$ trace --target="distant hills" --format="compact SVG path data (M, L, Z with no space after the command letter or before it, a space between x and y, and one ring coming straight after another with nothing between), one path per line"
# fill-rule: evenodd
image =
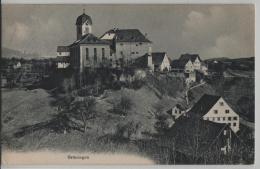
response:
M22 52L18 50L10 49L11 48L2 47L2 57L5 58L14 58L12 57L19 58L29 59L36 58L41 58L43 57L39 56L39 54L33 53L28 53Z

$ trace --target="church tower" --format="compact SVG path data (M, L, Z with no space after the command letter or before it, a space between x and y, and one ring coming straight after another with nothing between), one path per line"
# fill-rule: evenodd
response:
M83 10L83 14L79 16L78 17L76 21L77 40L81 38L83 36L87 34L92 33L92 21L91 17L85 14L85 10Z

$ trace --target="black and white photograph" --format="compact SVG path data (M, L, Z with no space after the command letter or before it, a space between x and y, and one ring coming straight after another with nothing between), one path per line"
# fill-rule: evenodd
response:
M1 143L2 165L7 165L106 164L193 165L197 164L208 165L251 165L255 162L255 4L1 4L2 33L1 54Z

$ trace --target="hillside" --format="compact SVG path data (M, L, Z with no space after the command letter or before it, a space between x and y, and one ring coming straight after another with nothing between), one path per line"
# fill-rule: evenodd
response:
M25 53L18 50L10 49L11 48L2 47L2 57L5 58L21 58L28 59L37 58L41 58L38 54L34 53Z

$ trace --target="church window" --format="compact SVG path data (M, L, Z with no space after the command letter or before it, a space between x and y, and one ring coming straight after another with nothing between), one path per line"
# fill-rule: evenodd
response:
M237 117L233 117L234 120L237 120Z
M89 60L89 50L90 49L86 48L86 60Z
M105 58L105 48L102 48L102 59L104 62Z
M105 57L105 48L102 48L102 57Z
M231 117L228 117L228 121L231 121Z
M94 62L97 62L97 50L98 49L94 48Z
M220 106L223 106L224 104L224 102L220 102Z
M227 110L226 108L225 113L228 114L229 112L228 108Z
M214 110L214 113L217 114L218 112L218 110Z

